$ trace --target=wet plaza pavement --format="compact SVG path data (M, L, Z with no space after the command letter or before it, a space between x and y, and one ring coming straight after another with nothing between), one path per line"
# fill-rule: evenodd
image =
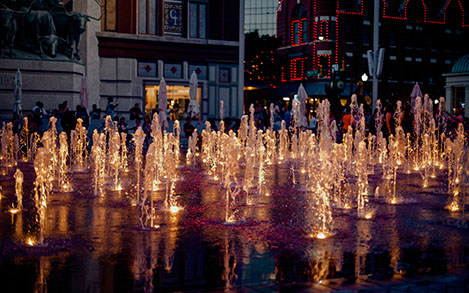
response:
M288 162L267 169L266 186L269 196L255 195L251 205L245 205L244 192L237 195L236 211L240 220L232 224L225 224L225 188L209 178L199 162L195 167L185 166L177 169L178 179L175 189L177 202L183 209L175 214L162 209L165 191L157 191L152 194L156 204L158 229L142 229L139 223L140 207L131 204L135 195L136 179L132 170L121 177L124 187L122 191L107 189L102 197L93 196L92 172L74 173L71 180L73 192L65 193L53 192L49 197L44 228L44 245L28 246L27 241L39 233L33 198L34 170L31 163L20 162L19 167L25 175L24 186L24 210L12 215L9 210L15 201L14 168L9 168L0 178L4 193L0 203L0 276L3 292L49 291L53 292L170 291L221 291L226 290L257 291L321 291L348 290L438 292L447 290L457 292L468 290L469 230L461 212L453 213L448 210L447 177L445 170L441 170L436 178L430 179L428 188L422 188L419 173L397 173L397 193L402 199L398 205L388 204L389 180L382 179L378 172L369 176L369 205L375 212L373 219L358 219L356 209L332 208L332 235L324 240L311 237L317 220L315 195L304 188L304 174L291 170ZM354 180L347 184L353 190Z

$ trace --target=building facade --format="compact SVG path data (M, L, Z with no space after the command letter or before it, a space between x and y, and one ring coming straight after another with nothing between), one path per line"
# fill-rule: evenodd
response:
M245 0L245 32L252 32L258 29L259 35L276 35L276 12L278 4L278 0Z
M447 110L454 114L456 108L461 106L464 110L464 116L469 118L469 54L466 54L458 60L455 63L450 73L444 74L446 81L446 106Z
M104 2L104 13L101 25L103 29L97 35L99 54L100 105L103 109L110 96L119 102L118 111L127 111L136 103L143 103L145 110L149 112L157 107L160 81L164 78L168 86L168 102L171 119L182 119L189 101L189 81L192 71L197 73L199 84L198 97L201 113L200 119L218 118L220 101L224 100L225 116L238 117L242 114L242 96L238 71L239 61L240 1L222 0L199 1L171 0L133 0L129 1L108 0Z
M373 0L339 0L335 1L317 0L284 0L279 2L277 14L277 35L282 39L282 45L277 51L285 57L281 80L284 85L304 83L309 93L326 96L325 85L333 84L340 96L349 96L358 90L362 93L371 92L371 77L365 84L359 83L363 74L368 74L367 50L372 50L373 36ZM469 32L469 23L465 22L469 8L469 2L461 0L443 0L439 1L417 0L384 0L380 2L379 46L386 49L382 73L379 80L379 99L384 100L408 99L414 84L418 82L424 91L435 97L445 94L443 73L450 71L455 61L465 53L462 40L467 39Z
M14 101L13 86L17 69L21 69L23 81L23 108L28 114L37 101L42 101L46 109L56 109L59 104L66 100L71 111L81 104L90 109L94 103L104 111L109 97L119 104L116 109L119 116L125 114L137 103L149 113L157 107L160 81L164 78L167 84L170 119L183 119L189 100L189 80L192 72L196 72L198 79L198 100L200 107L200 119L219 118L220 100L224 100L224 116L240 117L243 110L243 65L242 61L244 49L240 49L240 36L244 33L240 15L244 14L244 0L102 0L66 0L47 7L33 7L50 18L57 12L62 15L78 15L86 27L81 27L78 57L67 56L66 51L40 55L32 49L29 51L15 43L14 54L0 56L0 116L10 118ZM86 77L88 98L83 101L82 78ZM12 3L10 9L20 9ZM67 20L77 21L71 16Z

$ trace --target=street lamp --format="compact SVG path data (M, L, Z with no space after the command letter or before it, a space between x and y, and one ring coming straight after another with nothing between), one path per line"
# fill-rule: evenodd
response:
M321 35L317 38L321 41L323 41L324 40L324 36Z
M361 80L364 82L366 82L368 79L368 77L366 73L365 73L361 76Z

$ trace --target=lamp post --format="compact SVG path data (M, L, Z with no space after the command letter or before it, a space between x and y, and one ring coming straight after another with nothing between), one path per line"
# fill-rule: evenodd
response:
M365 72L361 77L361 79L364 83L365 82L368 80L368 76Z

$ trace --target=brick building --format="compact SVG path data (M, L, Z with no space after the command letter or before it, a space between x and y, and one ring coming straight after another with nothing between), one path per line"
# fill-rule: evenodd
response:
M283 87L297 87L300 82L304 83L310 96L326 96L325 85L330 85L332 80L340 96L349 96L363 85L358 84L363 73L368 73L367 51L372 50L373 18L373 0L339 0L335 1L317 0L284 0L279 2L277 13L277 35L283 40L278 52L285 57L281 78ZM379 98L392 100L409 98L413 85L418 81L423 91L428 92L435 98L445 94L443 73L450 72L455 61L466 53L463 42L469 36L469 23L467 23L469 8L469 0L382 0L380 4L380 27L379 46L386 49L383 70L379 83ZM363 94L371 92L371 77L360 92Z

